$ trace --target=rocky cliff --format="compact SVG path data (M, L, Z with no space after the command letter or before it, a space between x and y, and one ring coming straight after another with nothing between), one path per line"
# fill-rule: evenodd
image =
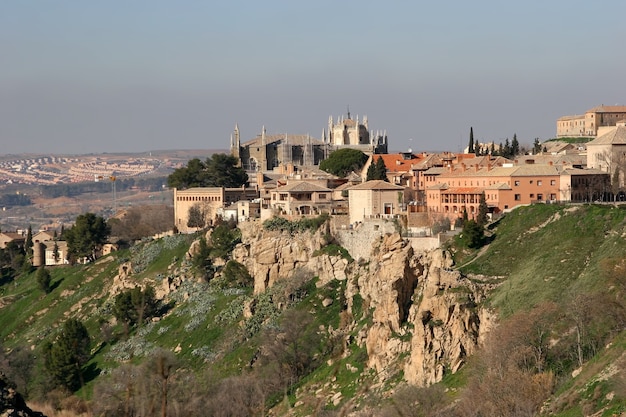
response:
M430 251L416 252L408 241L396 233L386 233L373 240L369 257L350 263L341 256L330 256L321 250L332 238L325 228L314 233L308 232L295 233L268 231L253 227L243 228L243 243L234 250L233 257L245 265L255 279L255 292L262 292L277 281L290 278L299 270L318 277L318 285L324 285L332 279L346 280L346 299L351 312L355 297L361 297L365 311L371 311L371 324L359 330L356 343L367 348L368 358L367 367L375 370L382 380L402 370L408 382L418 385L428 385L441 380L445 373L457 371L463 364L467 356L474 352L484 334L491 328L492 314L480 306L485 296L485 288L472 282L453 269L453 262L448 253L440 249ZM364 241L372 241L369 235Z

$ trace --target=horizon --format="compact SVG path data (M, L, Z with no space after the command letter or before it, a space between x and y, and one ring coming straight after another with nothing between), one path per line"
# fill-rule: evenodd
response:
M160 150L228 149L235 123L240 127L242 143L254 138L265 125L268 134L308 134L319 139L331 116L368 116L371 131L387 131L390 149L434 152L435 148L460 153L467 145L471 126L476 142L503 142L516 134L520 144L531 145L536 137L543 141L556 137L556 121L560 116L580 114L598 105L624 104L623 70L626 66L626 56L617 52L626 33L621 17L626 11L626 3L614 0L597 3L563 1L504 4L495 2L440 4L382 4L370 1L296 3L276 0L260 3L242 0L218 4L157 1L83 3L66 0L42 3L10 0L2 4L0 38L4 39L3 67L0 71L0 138L2 154L64 154L139 153Z

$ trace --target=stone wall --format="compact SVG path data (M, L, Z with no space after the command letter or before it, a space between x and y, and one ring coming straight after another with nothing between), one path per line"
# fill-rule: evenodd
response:
M373 245L387 234L396 232L396 226L393 221L385 219L364 219L364 220L344 229L339 229L335 231L335 238L341 246L347 249L350 254L355 260L362 259L368 259Z

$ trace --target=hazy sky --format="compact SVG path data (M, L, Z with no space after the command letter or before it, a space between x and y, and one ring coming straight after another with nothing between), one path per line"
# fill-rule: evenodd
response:
M238 122L243 140L252 139L265 124L268 134L282 133L307 134L319 138L331 114L335 118L350 109L352 115L367 115L372 129L387 130L391 150L459 150L467 145L471 125L476 139L502 141L516 133L522 144L553 137L558 116L581 113L597 105L626 105L626 1L529 0L523 1L364 1L314 0L254 1L147 0L65 1L3 0L0 4L0 154L36 151L51 153L130 152L164 149L227 148L234 125Z

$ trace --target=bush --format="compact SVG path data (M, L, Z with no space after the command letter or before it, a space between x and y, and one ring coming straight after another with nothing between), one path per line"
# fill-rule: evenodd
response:
M51 276L49 272L46 268L42 266L37 270L36 274L36 278L39 288L47 294L51 292L52 288L51 287Z
M315 218L305 218L295 221L290 221L281 217L274 217L265 221L263 224L264 229L268 230L287 231L291 233L309 231L316 231L331 217L325 213Z
M323 254L326 254L330 256L340 256L345 259L349 262L353 262L353 259L347 250L343 247L339 245L335 244L329 244L314 252L312 256L319 256Z
M244 265L236 261L230 260L225 266L222 271L222 276L230 286L243 287L249 287L254 284L254 280Z

